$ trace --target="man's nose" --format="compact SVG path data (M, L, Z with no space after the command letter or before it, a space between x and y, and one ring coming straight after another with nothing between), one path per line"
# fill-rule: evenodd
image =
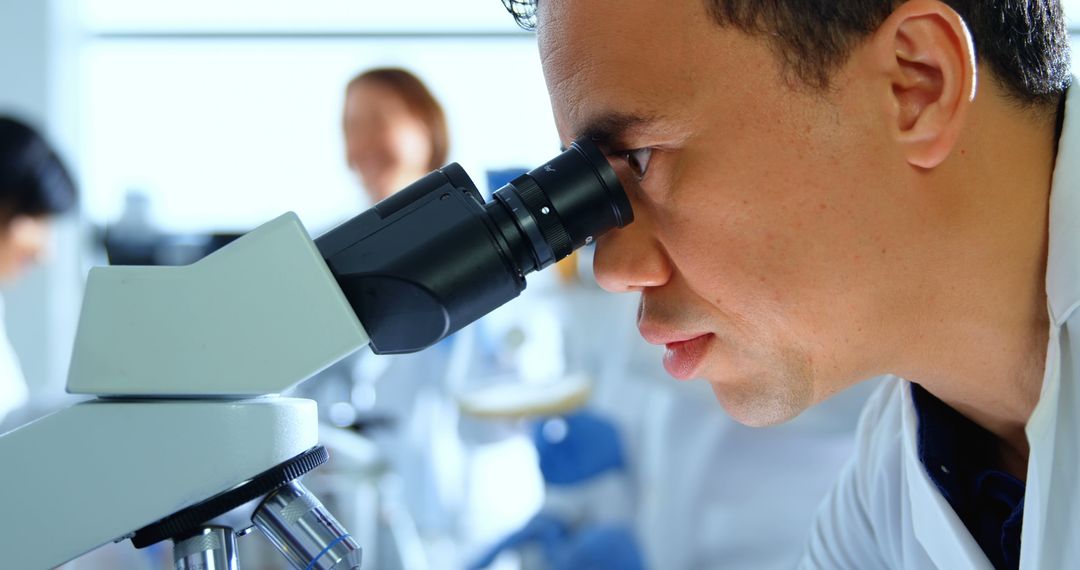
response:
M594 260L594 274L599 285L606 290L612 292L639 292L649 287L657 287L666 284L671 278L672 268L669 258L654 236L650 222L644 216L639 214L635 222L622 229L607 233L598 240Z

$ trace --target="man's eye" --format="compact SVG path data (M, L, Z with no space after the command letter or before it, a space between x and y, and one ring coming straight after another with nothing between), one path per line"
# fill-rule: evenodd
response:
M640 182L643 179L647 171L652 150L651 148L642 148L625 151L624 155L628 165Z

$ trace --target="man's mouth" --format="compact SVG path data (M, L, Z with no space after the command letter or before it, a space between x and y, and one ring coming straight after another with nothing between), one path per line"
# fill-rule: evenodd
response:
M673 330L667 330L643 324L638 326L642 337L651 344L663 344L666 349L663 359L663 363L666 370L670 375L679 380L688 380L696 377L703 362L709 346L715 337L713 333L685 333Z
M696 377L705 357L709 345L715 336L709 333L685 340L665 344L666 350L663 360L664 367L670 375L679 380L688 380Z

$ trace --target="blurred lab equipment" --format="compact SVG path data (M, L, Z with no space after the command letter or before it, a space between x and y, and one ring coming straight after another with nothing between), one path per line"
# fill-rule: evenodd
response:
M154 222L151 214L152 204L148 195L140 190L130 190L125 193L124 204L119 217L100 232L100 241L104 248L108 263L115 266L126 265L144 266L155 265L186 265L199 260L239 238L244 233L232 231L220 231L212 233L175 233L162 231Z
M470 566L470 570L488 568L505 550L521 551L524 569L547 568L554 570L588 569L593 570L640 570L644 567L641 550L632 528L632 492L619 433L612 422L588 410L536 422L533 429L533 440L537 448L540 468L546 485L545 506L524 527L500 541Z
M108 542L130 539L137 548L172 539L177 569L213 563L235 568L233 536L256 526L298 568L358 568L360 547L298 479L327 460L325 449L318 445L316 405L313 401L274 396L368 343L376 354L406 353L428 347L518 295L525 288L525 276L549 265L603 233L632 222L631 206L608 162L592 142L585 140L501 189L486 204L464 171L454 163L444 167L313 241L294 214L285 214L188 267L106 267L90 271L68 383L68 392L96 397L0 436L0 454L17 467L0 474L0 497L17 524L0 534L6 562L18 568L50 568Z
M14 118L0 116L0 283L7 285L17 281L31 264L46 252L50 225L53 218L71 209L75 204L76 192L72 179L57 155L40 135L30 126ZM28 392L19 361L8 339L4 322L4 302L0 297L0 421L23 405L27 400Z
M328 505L341 501L357 505L357 492L363 494L364 508L354 509L353 516L344 517L353 527L368 529L371 539L367 554L374 567L424 569L432 566L427 562L435 556L427 541L450 534L452 523L451 501L460 496L462 490L452 488L454 463L444 456L454 451L457 417L449 416L440 396L449 352L459 336L471 334L470 328L418 354L377 355L365 348L323 372L297 389L296 394L319 402L322 422L320 438L336 458L348 448L363 447L370 450L367 460L341 468L334 459L329 466L334 474L311 487L331 496Z
M162 233L152 221L150 198L146 193L132 189L125 192L123 205L119 218L105 229L103 240L109 264L114 265L162 265L158 255Z

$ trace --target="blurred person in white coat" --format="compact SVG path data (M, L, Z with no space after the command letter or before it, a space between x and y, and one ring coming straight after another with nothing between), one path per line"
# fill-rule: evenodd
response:
M401 484L403 500L421 532L440 534L451 531L462 493L462 449L457 436L457 410L444 385L452 339L417 354L376 356L366 348L346 364L353 387L349 399L363 415L386 418L390 425L374 429L370 434L385 454ZM375 68L356 75L346 86L343 115L346 160L372 204L385 199L448 161L449 135L444 110L427 87L415 74L400 68Z
M50 228L54 217L71 209L76 201L76 191L71 177L53 149L33 128L14 118L0 117L0 286L12 284L47 251ZM18 359L6 335L3 300L0 296L0 420L26 403L28 391Z
M507 495L501 487L481 484L497 473L519 473L521 469L536 470L521 450L530 450L525 435L504 425L462 417L455 391L463 381L520 372L512 362L505 362L506 329L513 329L514 313L503 309L432 347L416 354L376 356L366 349L329 373L348 377L349 393L323 396L335 383L312 386L310 394L325 403L336 400L350 403L361 420L386 418L389 424L366 431L384 453L393 472L382 487L406 508L397 522L411 518L434 566L454 565L454 559L482 534L500 529L528 515L520 494ZM447 162L450 145L449 129L443 108L423 81L409 70L391 67L367 70L354 77L346 86L343 119L346 160L372 203L382 201ZM403 566L420 569L420 558L401 561Z

